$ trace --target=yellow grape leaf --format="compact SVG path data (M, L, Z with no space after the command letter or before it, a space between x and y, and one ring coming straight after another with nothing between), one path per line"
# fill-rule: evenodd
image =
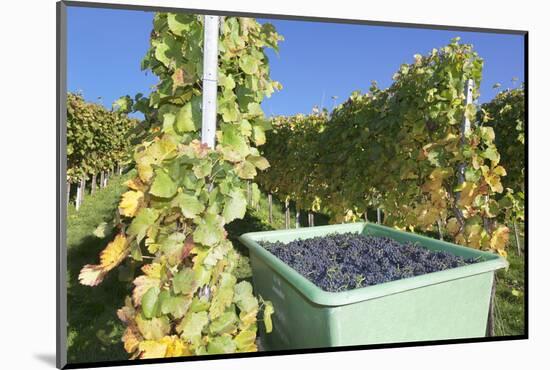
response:
M257 319L258 309L256 309L249 312L240 312L239 316L240 320L239 326L240 330L245 330L256 323Z
M500 176L492 172L485 176L485 180L490 187L492 191L499 193L503 193L503 188L502 184L500 180Z
M148 182L150 181L153 175L153 169L150 163L145 162L137 163L137 167L138 173L140 177L143 181Z
M167 345L158 341L150 340L139 343L139 348L140 354L139 358L144 359L148 359L161 358L165 357L167 349Z
M474 199L476 194L477 186L475 183L467 182L465 182L461 191L460 192L460 198L458 204L463 207L470 206Z
M453 174L452 169L448 168L435 168L431 173L428 180L422 185L422 191L429 192L441 189L443 181L444 180Z
M155 287L160 287L161 283L160 279L151 277L147 275L141 275L136 278L133 282L135 287L132 293L132 298L136 306L141 305L141 299L150 288Z
M167 348L165 355L165 357L175 357L188 356L193 355L189 348L188 344L175 335L171 336L166 336L159 340L161 343L166 344Z
M483 229L481 225L477 224L471 224L473 225L469 225L465 228L465 232L467 240L467 244L472 247L476 248L480 248L481 247L482 237L482 231Z
M138 190L136 191L131 190L123 194L121 201L119 205L119 211L121 215L128 217L134 217L137 211L142 204L144 196L143 192Z
M272 329L272 323L271 316L274 312L274 308L271 302L269 301L265 301L264 314L264 322L266 333L271 333Z
M509 239L509 227L502 225L500 225L493 231L492 236L490 241L490 245L491 249L496 250L502 255L500 252L501 250L504 251Z
M450 235L455 235L459 232L460 228L460 225L457 219L453 217L454 218L449 219L447 222L446 228Z
M85 265L80 272L78 279L82 285L95 286L101 283L108 272L121 263L124 258L128 255L129 251L127 240L124 234L118 234L113 241L110 242L107 246L100 254L100 265Z
M417 215L417 224L420 226L424 226L426 227L432 225L436 222L439 217L439 210L428 205L421 205L416 209Z
M117 235L113 241L107 245L107 247L101 252L100 257L100 264L106 271L110 271L119 264L127 255L129 251L125 235L121 233Z
M135 177L135 178L128 180L123 184L127 186L127 187L133 190L144 192L147 190L147 186L143 183L139 177Z
M457 234L455 238L455 243L461 245L467 245L465 237L461 234Z
M240 333L235 336L234 340L238 350L238 352L253 352L258 350L255 343L256 337L256 333L257 329L255 325L253 327L245 330L240 331Z
M122 340L124 344L124 347L127 353L131 353L135 352L138 348L139 344L142 339L141 335L130 326L128 327L127 327L123 335Z
M492 169L492 171L493 173L499 176L506 176L507 174L505 168L499 165Z
M142 266L141 270L149 277L155 279L160 279L162 267L162 264L158 263L153 263Z
M96 286L100 284L103 280L106 274L106 273L100 266L96 265L85 265L81 270L78 278L80 283L87 286Z
M194 139L189 145L193 150L197 158L201 159L206 157L208 155L209 149L207 144L201 143L198 139Z
M474 154L472 157L471 162L474 169L477 170L481 168L483 164L483 158L480 157Z

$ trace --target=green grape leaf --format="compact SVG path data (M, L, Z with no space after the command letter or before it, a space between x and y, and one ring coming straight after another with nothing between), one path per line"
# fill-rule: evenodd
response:
M235 166L235 171L240 178L247 179L254 179L257 173L256 168L253 164L248 161L244 161L239 163Z
M155 223L159 216L159 211L154 209L148 208L142 208L137 214L130 225L127 231L128 235L136 237L136 242L139 244L146 234L149 228Z
M259 156L255 156L251 155L247 157L247 161L251 162L256 167L260 170L265 170L270 167L269 163L265 157Z
M198 100L194 98L191 102L189 102L182 107L178 112L175 118L175 127L178 132L182 133L187 132L191 132L197 130L200 126L202 118Z
M238 162L244 159L249 153L249 148L245 138L241 133L238 126L230 124L222 125L222 130L220 142L221 150L225 160L232 162Z
M224 335L211 338L210 339L207 346L207 350L208 354L219 354L234 353L236 350L236 345L229 335Z
M199 288L209 283L211 277L212 271L211 269L206 266L200 265L199 266L195 266L195 276L197 287L198 288Z
M210 306L210 302L205 298L200 298L195 296L192 301L190 309L191 312L197 312L206 311L208 310Z
M236 85L234 80L232 76L221 73L220 74L218 80L219 84L225 88L227 90L232 90L234 89Z
M264 114L263 110L261 108L260 104L259 104L255 102L251 102L253 103L249 103L247 107L248 109L248 113L253 116L263 116Z
M265 304L264 308L263 317L266 333L271 333L272 329L272 323L271 316L274 312L273 304L269 301L265 301L264 304Z
M173 279L173 287L174 293L187 295L193 292L197 289L195 278L195 271L190 268L184 268L176 274Z
M259 64L259 61L251 55L243 55L239 60L239 65L240 67L245 73L249 75L253 75L257 73Z
M200 221L198 225L193 234L193 238L196 243L202 244L206 246L213 246L220 242L224 237L223 218L217 215L208 213Z
M480 171L470 167L468 167L465 171L465 180L469 182L477 182L481 177L481 173Z
M184 233L176 232L171 234L160 242L160 250L165 254L168 259L168 261L171 265L175 265L179 263L184 258L183 255L184 244L186 237Z
M242 190L238 189L234 189L229 193L229 198L226 202L223 211L222 216L224 217L226 224L236 219L242 219L246 213L247 201L245 196Z
M211 322L209 326L209 331L211 335L218 335L227 333L228 334L234 332L237 328L236 324L238 321L238 316L236 315L234 307L230 306L227 311L220 316L216 319Z
M194 312L190 314L185 316L179 327L181 328L181 337L194 345L198 345L201 341L203 328L208 324L208 315L206 311L202 311L198 312Z
M183 36L191 30L192 25L194 18L194 16L190 14L185 14L167 13L167 23L169 28L171 32L179 36Z
M158 296L161 290L157 287L151 287L144 295L141 300L142 312L145 318L150 319L158 314Z
M203 160L193 166L193 171L196 177L199 178L203 178L208 176L211 175L212 170L213 166L211 161L205 160Z
M488 159L495 164L497 164L500 160L500 156L496 147L494 146L490 146L486 148L482 155L483 157Z
M236 277L228 273L221 273L221 279L220 284L213 297L210 309L210 315L211 319L215 319L220 316L231 303L233 298L233 291L236 281Z
M170 314L174 316L174 318L179 319L183 317L187 313L192 301L191 297L185 296L172 296L168 291L164 290L159 296L159 302L160 310L162 314Z
M167 173L162 170L155 170L155 177L151 186L150 193L158 197L166 198L170 198L176 194L177 190L177 186Z
M179 207L184 217L191 219L194 218L205 210L204 204L195 196L184 193L180 193L172 200L172 205Z
M233 301L242 312L251 312L258 309L258 301L255 296L254 298L252 285L247 281L242 281L235 285Z
M138 314L135 319L138 329L145 339L150 340L158 340L168 334L170 330L170 324L168 316L161 316L157 318L147 319Z

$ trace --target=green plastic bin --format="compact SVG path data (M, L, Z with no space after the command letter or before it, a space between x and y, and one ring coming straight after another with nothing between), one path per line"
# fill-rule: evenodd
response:
M494 271L508 266L506 260L497 255L370 223L346 224L273 231L246 233L239 238L249 249L255 292L273 303L275 310L272 333L266 335L260 325L262 342L265 350L296 349L434 340L485 337ZM466 258L479 258L479 262L465 266L343 292L329 292L322 290L258 244L258 241L278 241L283 242L345 232L389 237L401 242L412 241L427 249L447 251Z

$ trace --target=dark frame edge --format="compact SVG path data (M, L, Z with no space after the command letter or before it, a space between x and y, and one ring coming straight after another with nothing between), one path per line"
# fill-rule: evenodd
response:
M525 153L525 161L524 165L525 171L524 181L525 189L525 199L524 220L525 224L524 229L523 243L524 273L524 285L525 293L523 296L524 301L523 308L524 319L523 322L523 331L527 340L529 337L529 255L529 32L525 32L523 37L524 41L523 43L524 47L523 78L525 86L524 90L525 98L525 105L524 110L525 114L524 118L525 124L525 143L524 147Z
M410 342L390 343L366 345L347 346L316 348L304 348L300 349L241 353L198 356L148 359L121 360L78 363L72 363L65 366L64 369L69 369L90 368L135 365L170 363L184 363L198 361L205 361L229 359L252 358L289 355L302 354L311 354L354 351L363 350L380 349L403 348L412 347L457 344L471 344L518 340L524 340L528 339L526 335L516 335L512 336L505 336L487 337L456 339Z
M56 367L60 369L67 367L67 285L66 281L67 271L66 230L67 202L66 185L66 127L67 63L67 4L60 0L56 5L56 101L57 105L56 116L56 173L57 177L56 196L57 201L56 218L57 235L56 246L56 348Z

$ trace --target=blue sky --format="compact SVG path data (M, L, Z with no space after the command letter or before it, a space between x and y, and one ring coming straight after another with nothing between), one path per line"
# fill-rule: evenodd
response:
M485 60L480 102L489 101L499 91L492 88L495 83L501 83L503 88L518 86L524 79L524 51L523 36L457 31L449 31L281 20L258 20L271 22L286 39L281 42L279 56L268 50L272 78L283 84L283 89L264 101L263 108L267 115L282 114L309 113L314 105L322 105L328 109L346 99L353 90L367 91L373 79L383 88L389 86L393 74L401 64L412 62L414 53L427 54L431 49L447 45L452 38L459 36L463 42L474 44L476 50ZM128 94L132 96L138 92L147 93L156 82L156 76L140 70L140 62L147 49L152 23L152 13L132 10L114 10L68 7L68 89L73 92L81 91L87 100L96 101L101 97L101 102L109 107L118 97ZM518 78L519 82L511 82L514 77ZM333 101L332 96L339 97Z

